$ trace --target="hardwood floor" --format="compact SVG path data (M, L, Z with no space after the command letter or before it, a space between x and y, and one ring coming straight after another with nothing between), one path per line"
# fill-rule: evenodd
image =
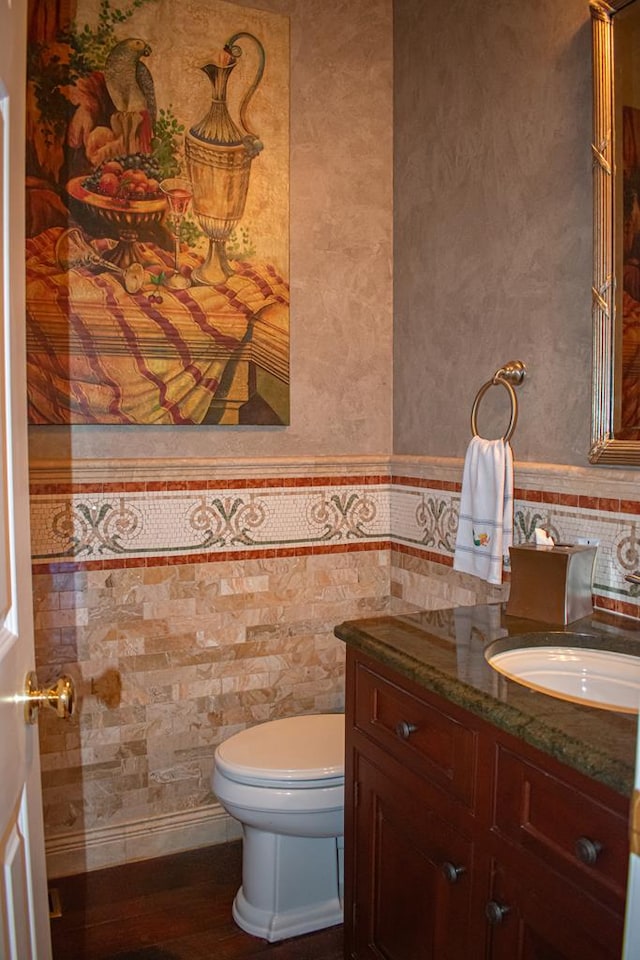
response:
M54 960L254 960L343 960L343 934L340 926L273 944L247 935L236 926L231 917L231 906L241 878L241 847L237 842L51 881L49 888L58 892L63 916L51 920Z

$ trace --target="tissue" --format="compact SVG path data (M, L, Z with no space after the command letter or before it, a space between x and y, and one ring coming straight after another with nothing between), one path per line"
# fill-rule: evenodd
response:
M534 532L535 538L535 544L541 546L545 546L554 547L554 541L552 537L542 528L536 527Z

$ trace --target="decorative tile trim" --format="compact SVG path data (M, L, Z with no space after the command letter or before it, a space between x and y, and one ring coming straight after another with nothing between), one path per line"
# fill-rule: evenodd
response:
M461 492L461 482L450 480L439 480L432 478L420 478L396 475L392 475L391 480L392 484L399 487L406 486L428 488L432 490L441 490Z
M41 464L32 469L32 553L35 572L175 564L392 548L450 567L453 561L460 494L462 461L402 457L398 458L336 458L305 461L197 462L188 469L182 461L150 462L124 461L110 467L101 462L72 465L80 483ZM636 617L640 612L640 589L624 580L625 575L640 568L640 501L637 476L630 471L592 471L551 465L516 464L514 523L516 543L531 542L536 525L545 527L558 542L574 542L585 537L599 542L594 584L597 605ZM160 479L160 470L167 469L168 477ZM306 466L311 475L299 475Z
M30 488L30 495L50 495L97 494L114 495L130 493L157 493L220 490L222 484L216 480L169 480L164 482L158 481L83 483L31 483ZM368 485L388 484L390 478L380 475L369 476L346 476L342 477L322 476L311 478L296 477L279 479L276 486L280 489L306 487ZM237 478L224 481L224 489L229 490L257 490L275 486L273 478Z
M212 482L217 486L223 486L240 477L244 481L256 479L263 484L269 477L281 484L290 479L301 479L304 485L314 484L318 478L327 477L334 479L355 476L362 477L379 476L389 481L390 459L382 456L318 457L300 457L286 458L207 458L183 460L177 458L165 459L76 460L65 462L32 459L30 465L30 481L41 489L43 484L81 485L111 483L133 483L138 491L144 482L165 484L173 481L182 489L186 482L195 482L201 489L203 482Z
M516 485L528 491L543 491L587 496L638 499L640 476L639 470L590 466L580 467L549 463L519 462L516 457L514 469ZM460 482L462 474L462 459L394 455L390 460L392 473L397 477L445 479Z
M316 478L381 477L388 483L417 485L425 481L445 490L447 481L454 484L453 489L459 489L462 473L462 459L395 455L388 456L295 457L263 458L144 459L51 461L31 459L30 480L41 493L46 484L78 485L86 490L88 484L133 483L135 490L142 490L145 483L164 485L173 481L182 489L186 482L195 482L200 490L205 481L221 487L238 478L259 480L262 484L267 477L281 485L288 479L301 479L305 486L316 482ZM515 460L515 484L531 494L535 491L638 501L640 470L598 467L577 467L547 463L519 462Z
M361 482L361 478L349 478L348 482L299 485L277 484L271 479L260 486L193 489L191 483L171 490L134 490L111 484L103 491L79 489L32 494L33 564L87 563L133 560L182 557L183 561L212 556L244 559L247 552L304 550L371 543L389 539L389 484Z
M307 547L290 547L209 553L187 554L173 554L143 557L114 557L110 559L77 562L71 561L55 561L47 563L32 562L32 574L41 574L71 573L81 571L88 571L159 567L182 564L207 563L310 556L384 550L390 550L393 546L391 540L371 540L354 543L335 544ZM447 563L446 559L438 558L442 562ZM426 556L421 551L420 556Z

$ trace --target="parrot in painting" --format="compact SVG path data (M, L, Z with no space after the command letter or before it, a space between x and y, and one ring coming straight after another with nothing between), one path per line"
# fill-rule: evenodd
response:
M108 54L104 69L105 84L115 108L111 121L112 130L122 141L123 153L130 154L139 152L149 153L156 111L155 89L152 75L140 58L151 55L151 48L144 40L137 38L128 38L117 43Z

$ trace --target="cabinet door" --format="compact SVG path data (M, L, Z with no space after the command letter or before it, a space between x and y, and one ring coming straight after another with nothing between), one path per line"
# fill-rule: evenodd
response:
M398 765L390 763L384 771L357 752L354 761L357 798L353 846L347 851L354 877L352 928L346 932L351 957L393 960L457 960L473 956L468 947L469 914L473 848L470 841L433 813L421 798L421 781Z
M622 943L622 919L569 883L550 873L543 890L537 889L531 882L526 870L521 869L508 871L503 865L493 861L489 897L486 904L488 956L491 960L619 960Z

